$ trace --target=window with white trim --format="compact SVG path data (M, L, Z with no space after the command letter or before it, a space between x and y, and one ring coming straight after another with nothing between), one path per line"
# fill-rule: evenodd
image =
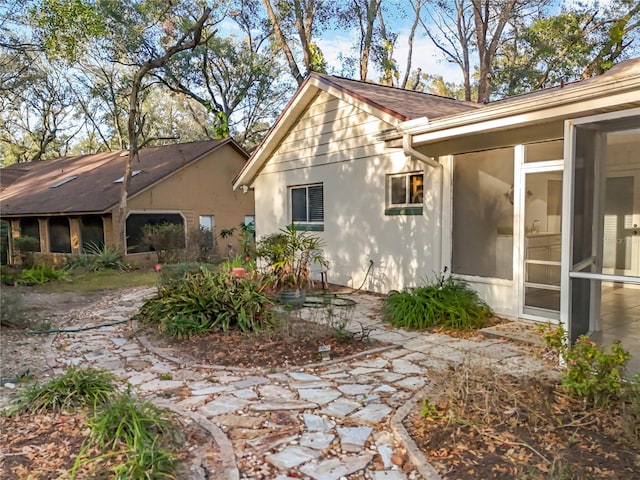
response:
M324 212L323 183L296 187L290 187L290 202L291 222L302 228L307 227L310 229L322 229L324 221Z
M386 180L387 190L387 205L386 214L422 214L424 183L424 174L421 172L410 172L408 173L388 175Z

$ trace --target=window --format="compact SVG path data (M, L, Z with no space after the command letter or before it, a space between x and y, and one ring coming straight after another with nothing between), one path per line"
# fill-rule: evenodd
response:
M199 225L202 230L207 230L205 231L213 232L214 228L215 228L214 217L213 215L201 215L199 218Z
M73 176L70 176L63 179L49 186L51 187L48 188L57 188L79 177L76 175Z
M97 215L93 216L85 216L80 219L80 234L82 246L82 251L85 251L94 247L102 248L105 244L104 239L104 230L102 217Z
M166 223L184 226L184 218L178 213L131 213L126 220L126 231L127 253L138 253L151 251L151 247L143 242L143 229L145 225L160 225Z
M72 253L69 218L65 217L51 217L48 222L49 234L49 251L55 253Z
M131 177L134 177L142 173L142 170L133 170L131 173ZM118 178L119 179L114 180L114 183L123 183L124 181L124 175Z
M492 278L513 279L513 236L514 208L510 197L511 187L514 181L514 148L506 148L454 156L453 182L452 273Z
M414 173L391 175L387 176L387 208L384 214L391 215L396 215L400 214L411 215L421 215L423 204L424 177L423 173L412 172Z
M316 184L299 187L293 187L290 189L291 195L291 220L299 229L316 230L323 230L324 215L323 184Z

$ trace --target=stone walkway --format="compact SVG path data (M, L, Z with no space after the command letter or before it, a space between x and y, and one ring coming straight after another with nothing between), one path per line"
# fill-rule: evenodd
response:
M370 338L392 343L391 347L355 358L284 371L230 368L184 364L171 356L171 351L152 348L136 331L132 322L82 332L57 334L52 340L47 359L59 374L70 364L109 370L136 388L139 394L194 420L209 430L223 457L225 472L207 472L204 464L191 469L194 478L239 479L271 479L304 478L316 480L359 479L396 479L439 478L421 456L402 427L401 421L411 409L413 396L428 386L430 372L460 362L487 366L513 374L538 374L549 369L549 365L532 356L530 348L497 338L458 339L442 334L412 332L389 328L379 320L380 297L359 292L351 298L359 302L347 329L357 332L370 328ZM72 312L64 328L84 327L129 319L145 299L154 293L154 289L137 289L119 297L108 296L90 308Z

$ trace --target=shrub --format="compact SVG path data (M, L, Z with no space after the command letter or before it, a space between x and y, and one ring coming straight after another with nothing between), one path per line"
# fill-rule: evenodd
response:
M164 264L159 273L159 279L158 281L160 286L170 285L174 283L182 281L187 274L195 274L199 272L203 264L198 262L182 262L178 263ZM203 266L209 268L208 264Z
M37 238L25 235L26 236L20 236L13 239L13 243L15 248L19 255L22 263L25 267L32 267L34 263L33 257L33 253L39 251L40 247L40 243Z
M89 260L92 271L97 271L105 269L126 269L127 267L123 260L123 254L118 248L94 243L91 243L84 249L89 256Z
M168 223L167 222L157 225L145 225L142 230L143 232L142 242L156 252L158 263L173 263L178 262L184 257L185 241L185 231L183 225Z
M624 384L625 366L630 357L629 352L623 348L619 340L614 341L610 348L610 352L587 337L582 335L577 339L574 345L570 346L566 335L562 327L546 330L543 337L548 346L557 350L563 359L566 365L562 378L562 385L573 394L582 397L588 402L595 406L607 406L614 400L620 398Z
M16 282L18 284L28 286L37 285L41 285L53 280L58 280L66 278L68 276L68 272L63 269L57 269L53 267L41 265L36 267L24 269L18 276Z
M59 411L72 409L77 407L88 406L94 407L106 402L115 390L115 377L107 372L95 369L81 369L71 366L62 376L43 384L36 383L22 391L16 402L16 410L34 413L40 413L47 410Z
M130 447L148 447L157 443L160 436L164 441L176 439L177 431L165 412L147 401L143 401L133 397L128 393L123 393L104 405L96 414L91 425L91 438L100 448L117 448L121 443Z
M493 314L490 308L466 282L452 276L446 277L442 276L438 281L422 287L410 288L389 295L385 302L383 313L385 320L395 326L413 329L421 329L439 326L460 329L481 328Z
M203 266L197 273L187 274L182 281L159 287L158 297L145 301L136 318L143 322L158 324L160 330L176 338L185 338L211 331L227 331L232 328L238 328L244 332L259 330L264 324L269 322L272 315L270 308L272 302L263 292L264 287L258 281L235 277L221 270L209 270Z

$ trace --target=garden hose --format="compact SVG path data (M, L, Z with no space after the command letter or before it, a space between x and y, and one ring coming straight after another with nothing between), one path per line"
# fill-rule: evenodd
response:
M70 329L52 329L48 330L32 331L24 332L25 335L48 334L49 333L74 333L96 329L106 327L113 326L125 323L131 321L131 319L127 319L118 321L104 324L85 327Z

